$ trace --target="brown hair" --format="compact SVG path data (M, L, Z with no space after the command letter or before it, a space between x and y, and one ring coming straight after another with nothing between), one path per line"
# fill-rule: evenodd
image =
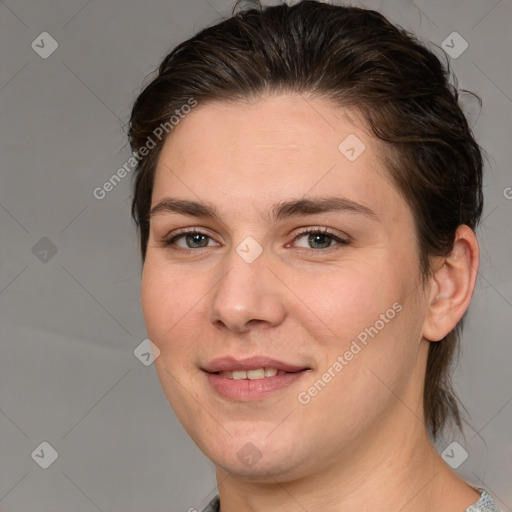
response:
M274 93L298 93L334 100L338 105L351 107L362 113L373 132L388 148L386 161L390 176L410 207L414 215L423 278L431 274L430 257L447 255L452 250L456 228L463 223L475 230L482 211L482 155L460 106L456 78L451 74L448 61L443 65L437 56L407 31L390 23L383 15L375 11L306 0L292 6L282 5L258 8L235 13L236 5L230 18L203 30L178 46L164 58L155 77L137 98L131 114L129 133L131 147L137 154L150 139L155 139L155 128L164 124L192 98L200 105L210 100L243 101ZM462 429L457 397L451 385L450 370L463 320L442 341L430 343L424 389L424 411L428 431L435 440L450 418ZM149 214L155 168L165 137L161 139L139 162L135 176L132 215L140 231L140 250L144 262L149 232Z

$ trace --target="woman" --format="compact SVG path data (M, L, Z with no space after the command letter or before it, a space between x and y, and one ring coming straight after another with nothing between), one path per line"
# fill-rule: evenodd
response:
M131 212L140 230L143 265L141 301L148 334L155 347L155 364L161 385L177 417L195 443L215 465L219 494L205 510L236 511L368 510L413 512L499 511L489 493L464 481L446 464L432 445L448 422L462 423L448 373L462 319L470 302L478 271L479 251L474 231L482 211L482 155L458 103L457 92L440 60L413 37L374 11L304 0L292 7L285 5L248 10L207 29L175 48L160 65L158 75L139 96L132 111L129 136L138 164Z

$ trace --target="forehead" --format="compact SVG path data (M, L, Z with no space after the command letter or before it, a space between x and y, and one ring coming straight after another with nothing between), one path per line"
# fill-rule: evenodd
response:
M195 157L202 157L196 150L208 146L209 152L207 157L215 156L217 160L239 158L247 162L249 156L260 156L263 161L268 153L275 155L280 152L298 160L306 156L318 157L317 150L328 150L328 155L337 159L340 155L339 145L349 134L358 135L360 140L372 138L370 153L375 153L383 147L379 140L374 138L370 133L363 118L353 109L344 108L324 99L310 98L300 95L269 95L252 101L236 102L229 102L214 101L200 104L173 129L164 146L164 152L171 149L176 157L189 160Z
M173 130L166 140L157 165L152 204L169 194L223 202L219 207L227 208L232 200L256 203L264 210L266 205L288 198L298 198L307 195L337 194L364 203L371 203L373 209L387 210L392 216L405 206L398 192L391 183L382 158L384 146L370 131L356 111L339 107L326 100L288 95L279 95L241 103L213 102L198 105Z

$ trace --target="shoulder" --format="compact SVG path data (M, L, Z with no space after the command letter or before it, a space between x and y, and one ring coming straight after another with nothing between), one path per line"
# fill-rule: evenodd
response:
M486 490L481 488L475 489L480 493L481 497L476 503L467 508L464 512L501 512L498 506L494 500L491 496Z
M210 502L201 512L219 512L220 510L220 504L219 497L217 494ZM469 511L472 512L474 511Z
M474 504L467 508L464 512L501 512L498 506L494 500L485 489L478 488L477 490L481 495L479 500ZM219 496L215 496L206 507L201 512L220 512L220 505Z

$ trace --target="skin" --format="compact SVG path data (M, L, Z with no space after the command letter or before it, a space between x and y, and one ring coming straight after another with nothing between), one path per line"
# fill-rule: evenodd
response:
M141 301L149 337L161 353L154 362L163 390L183 427L208 458L215 462L222 512L247 511L359 510L455 512L475 502L480 496L445 464L428 440L421 404L428 346L448 333L463 315L473 292L478 264L478 247L473 231L461 225L451 256L433 261L436 271L423 287L412 212L389 178L380 156L385 149L353 111L343 110L322 99L278 94L239 104L211 103L197 106L173 131L163 147L155 176L152 207L166 197L208 202L217 208L221 220L164 212L152 215L146 261L143 268ZM258 401L242 402L222 398L211 388L201 367L214 358L230 355L240 358L261 354L312 369L291 386ZM348 211L335 211L301 215L272 222L268 210L276 203L298 198L344 197L373 210L374 216ZM323 375L364 329L374 325L397 302L402 308L307 405L296 398ZM164 242L180 229L195 227L205 233L207 246L201 248L182 237L169 247ZM352 162L337 147L351 133L364 142L366 149ZM249 264L235 250L248 235L255 239L264 252ZM349 243L338 243L328 236L312 242L301 232L325 227ZM250 441L261 458L251 467L236 455Z

